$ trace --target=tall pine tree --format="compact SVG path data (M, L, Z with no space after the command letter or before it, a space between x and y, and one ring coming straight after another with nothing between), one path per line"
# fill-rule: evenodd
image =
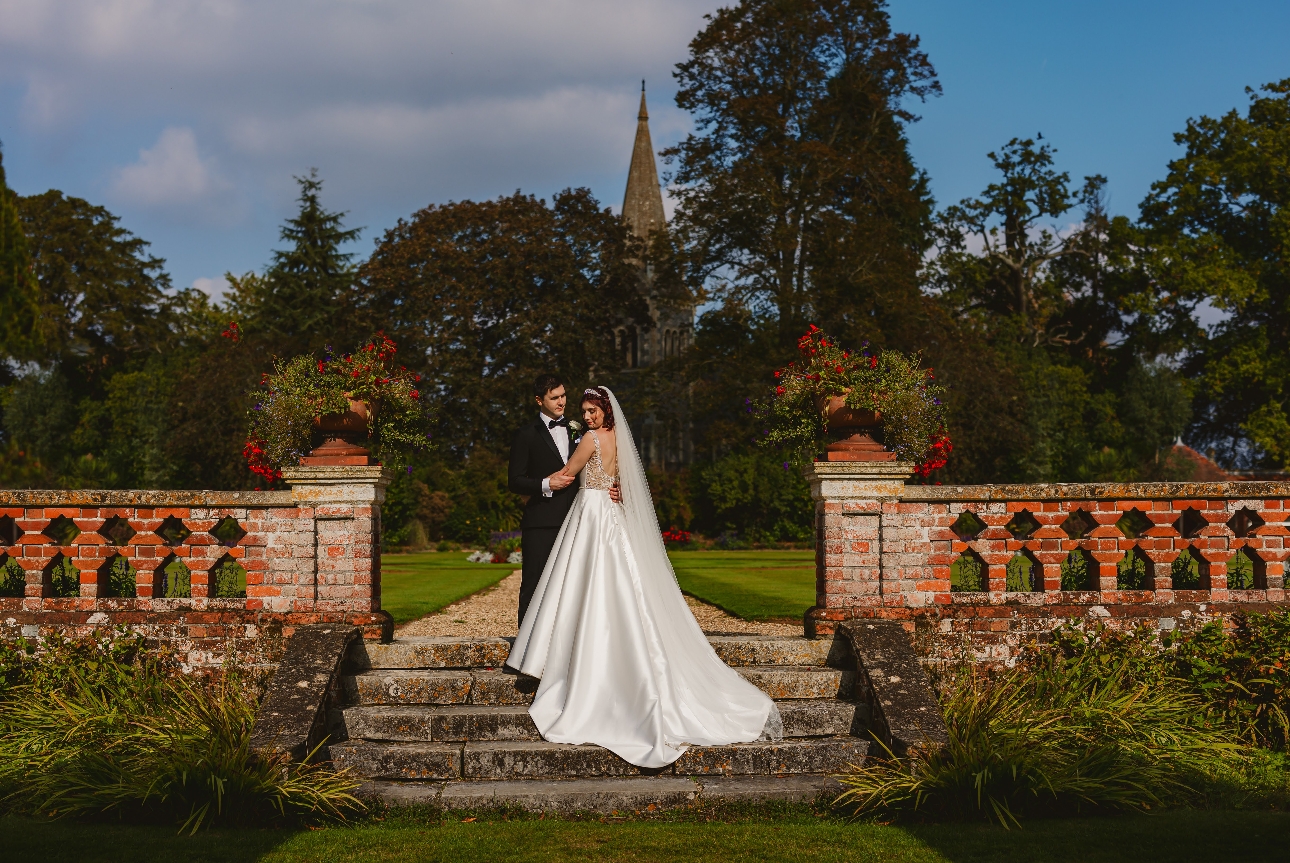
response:
M352 253L342 251L342 246L358 238L362 228L344 229L344 212L327 211L320 202L322 183L315 168L308 176L295 178L300 188L298 214L283 225L279 237L291 247L273 252L273 262L263 276L250 273L241 277L227 276L231 284L230 306L248 333L268 337L274 353L282 356L319 350L327 344L347 344L353 340L344 308L355 277Z

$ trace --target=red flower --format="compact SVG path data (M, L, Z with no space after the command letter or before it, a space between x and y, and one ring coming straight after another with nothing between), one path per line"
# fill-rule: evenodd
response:
M779 395L783 395L785 392L785 388L781 386L776 388L776 394Z
M843 366L839 364L835 366L835 372L838 373L842 373L843 371Z
M877 356L870 357L870 368L872 369L876 368L878 364L878 360Z
M774 373L774 377L778 378L782 375L780 370L776 370Z
M410 397L414 399L419 399L419 390L412 390L410 393Z

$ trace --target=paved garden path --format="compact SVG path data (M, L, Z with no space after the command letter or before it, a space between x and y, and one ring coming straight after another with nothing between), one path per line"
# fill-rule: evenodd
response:
M516 619L521 573L517 570L494 586L451 605L438 612L402 625L396 629L396 637L427 636L452 637L493 636L499 637L516 636L518 629ZM687 596L686 600L702 629L707 632L800 636L803 628L797 623L751 622L742 620L694 597Z

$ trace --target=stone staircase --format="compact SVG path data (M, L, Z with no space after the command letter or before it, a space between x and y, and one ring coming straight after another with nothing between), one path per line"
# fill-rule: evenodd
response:
M856 663L845 640L738 635L708 636L720 658L776 700L786 728L783 741L691 748L668 769L641 770L601 747L543 742L526 711L538 683L501 669L510 648L510 639L404 638L386 644L357 641L349 651L340 681L342 706L330 712L330 757L367 780L363 792L394 804L426 803L449 808L474 808L499 804L546 811L651 811L709 800L806 799L837 786L827 775L862 762L868 749L867 707L854 699Z

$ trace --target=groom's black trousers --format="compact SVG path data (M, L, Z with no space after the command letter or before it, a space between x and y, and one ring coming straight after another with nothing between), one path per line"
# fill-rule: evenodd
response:
M545 565L552 551L560 528L522 528L522 578L519 601L519 621L522 626L527 609L538 585Z

